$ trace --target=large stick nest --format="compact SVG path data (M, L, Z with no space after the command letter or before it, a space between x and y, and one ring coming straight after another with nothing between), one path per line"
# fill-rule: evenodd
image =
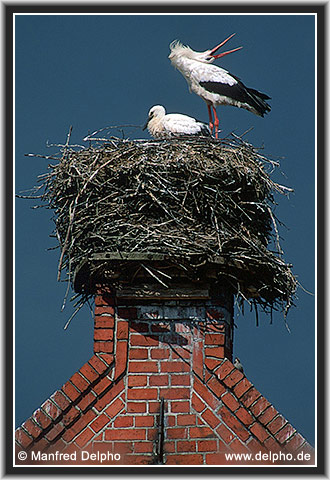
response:
M278 241L278 230L273 211L274 205L273 192L284 194L290 190L273 182L266 170L273 169L275 164L261 155L256 148L236 137L231 140L181 139L162 141L121 140L116 138L98 147L76 150L66 147L58 164L49 166L50 172L42 177L44 190L42 198L55 213L56 234L61 248L59 271L66 269L70 280L81 261L98 252L163 253L172 257L201 258L208 259L222 256L227 264L219 269L219 277L225 278L242 298L256 301L265 309L279 307L286 311L295 292L297 283L289 265L283 261Z

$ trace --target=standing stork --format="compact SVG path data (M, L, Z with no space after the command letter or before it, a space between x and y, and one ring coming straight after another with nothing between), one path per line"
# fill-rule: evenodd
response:
M189 84L189 89L198 95L206 102L208 110L210 128L212 133L215 126L215 135L218 139L218 132L219 120L216 113L216 107L219 105L230 105L245 109L259 116L263 117L265 113L269 112L272 108L266 102L270 97L254 89L246 87L238 78L219 66L211 65L214 60L236 51L243 47L239 47L219 54L214 53L236 34L232 34L228 38L212 49L201 52L193 51L189 46L185 46L176 40L170 44L171 51L169 58L174 67L178 69L183 75ZM213 122L211 109L212 107L214 118Z

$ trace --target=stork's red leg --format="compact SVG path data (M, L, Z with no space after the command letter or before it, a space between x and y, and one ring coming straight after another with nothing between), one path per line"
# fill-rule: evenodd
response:
M211 107L208 103L207 105L209 118L209 124L211 132L212 135L214 125L213 122L213 120L211 111Z
M214 106L212 106L214 117L215 136L215 138L218 138L218 134L219 120L216 113L216 110Z

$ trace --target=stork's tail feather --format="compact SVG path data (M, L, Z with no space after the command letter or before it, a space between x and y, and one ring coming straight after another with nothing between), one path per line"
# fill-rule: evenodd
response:
M271 111L271 107L270 106L265 100L269 100L270 98L269 96L254 89L245 87L246 91L246 92L250 98L249 101L250 105L254 108L259 115L263 117L264 115L265 114Z

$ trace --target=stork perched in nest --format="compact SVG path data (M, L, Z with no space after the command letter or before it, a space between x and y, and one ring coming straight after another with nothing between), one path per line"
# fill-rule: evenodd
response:
M170 45L171 52L169 58L174 67L180 71L188 82L190 90L197 94L206 102L209 116L209 125L212 133L214 126L216 139L218 136L218 132L219 120L216 113L216 107L219 105L230 105L245 109L259 116L263 117L265 113L269 112L271 108L265 100L271 99L267 95L246 86L241 82L239 78L231 74L223 68L210 64L215 60L243 48L239 47L219 54L214 53L236 34L232 34L228 38L212 49L201 52L194 51L188 46L184 46L178 41L173 41ZM213 110L214 119L213 121L211 109Z
M186 115L174 113L175 114L166 114L166 111L164 107L160 105L154 105L149 111L147 121L143 128L144 131L147 127L150 134L155 138L161 139L174 137L175 136L211 136L210 130L208 125L193 118Z

